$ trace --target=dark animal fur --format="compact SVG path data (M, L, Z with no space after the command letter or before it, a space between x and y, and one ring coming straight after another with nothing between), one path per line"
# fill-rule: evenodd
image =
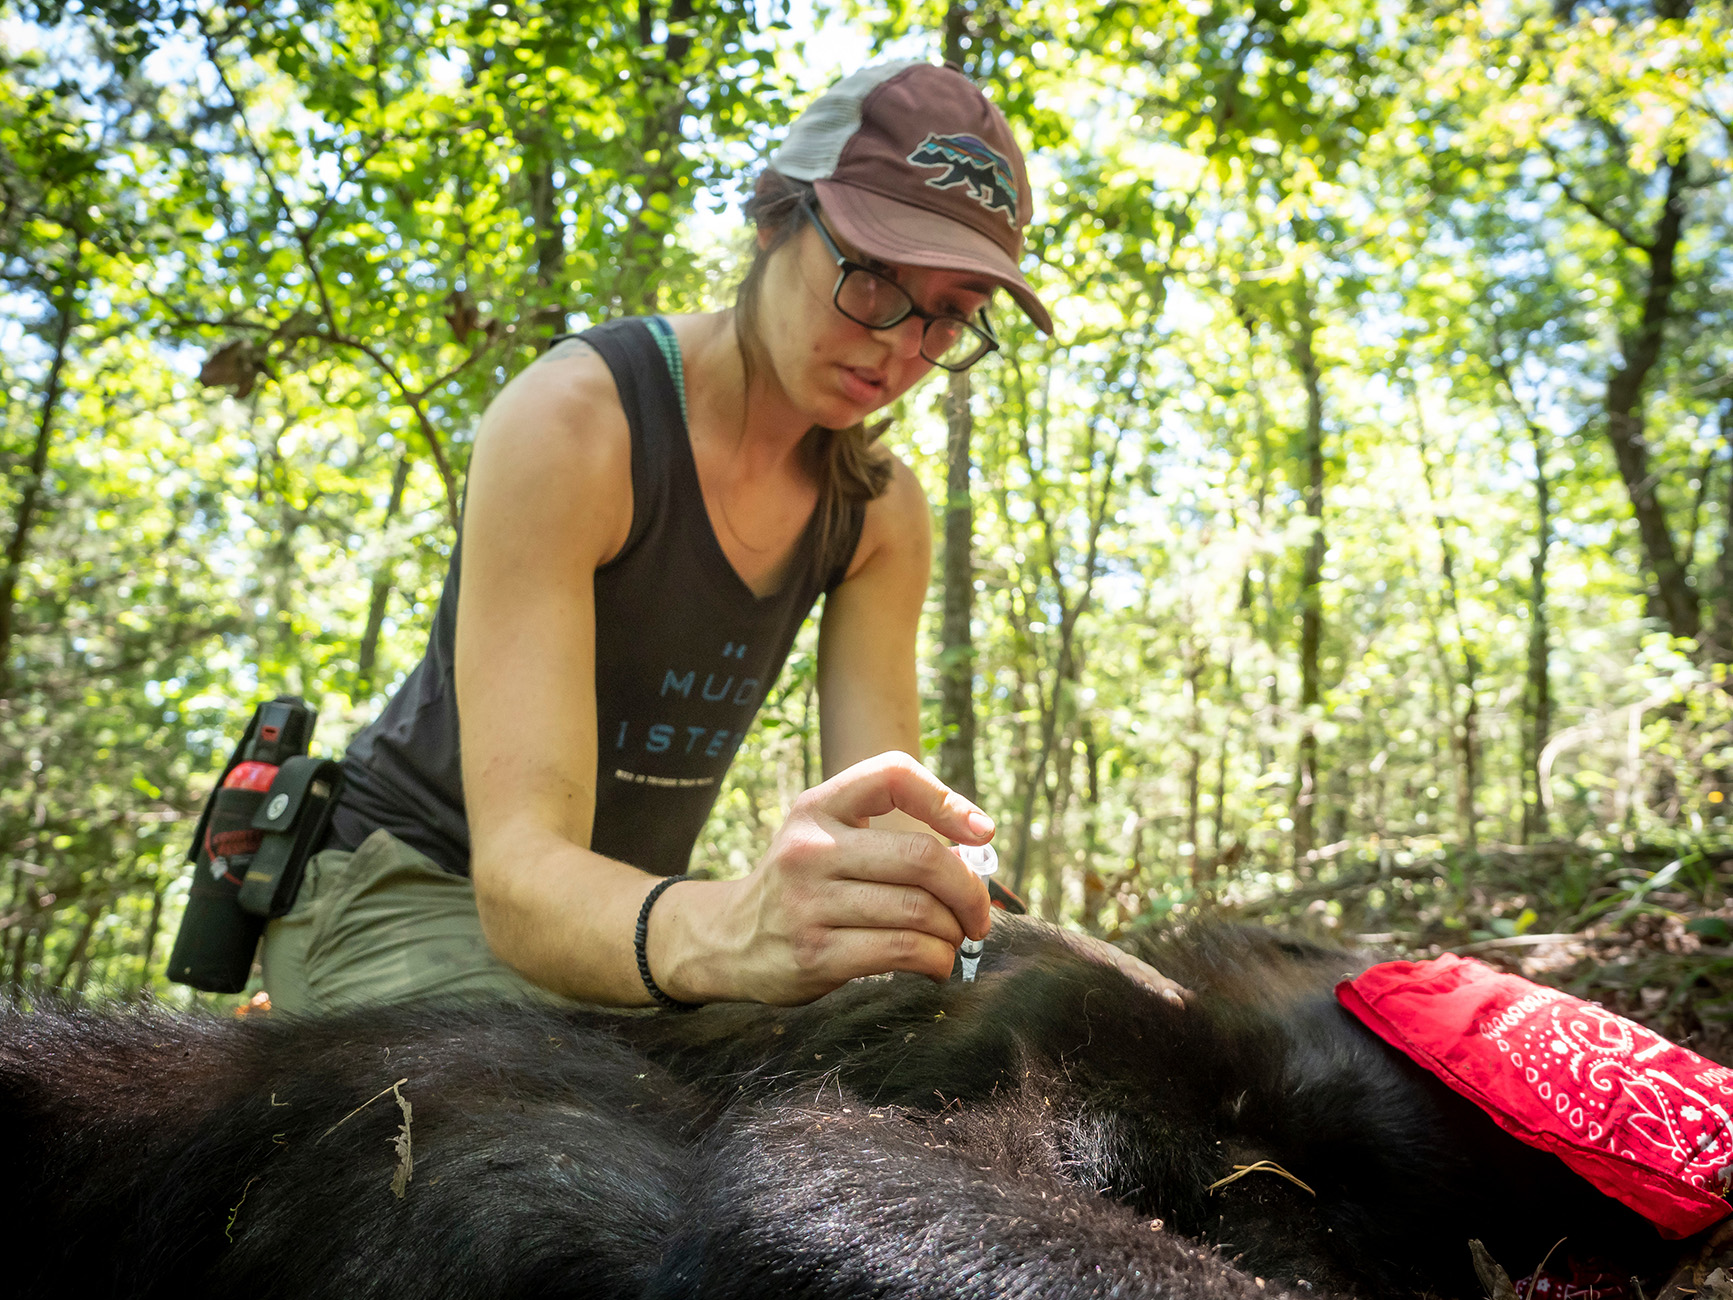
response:
M714 1007L689 1016L564 1015L519 1007L384 1008L311 1023L275 1017L233 1023L159 1014L11 1014L0 1020L0 1245L15 1295L550 1297L1153 1296L1247 1300L1269 1294L1250 1274L1330 1292L1476 1294L1465 1242L1478 1235L1513 1274L1529 1271L1560 1235L1652 1266L1655 1233L1544 1155L1523 1147L1344 1015L1329 992L1350 958L1255 930L1221 930L1154 941L1143 954L1198 993L1181 1011L1043 925L999 921L978 984L937 986L916 977L857 982L806 1008ZM401 1113L388 1088L398 1078L413 1109L414 1178L401 1200L390 1192ZM1277 1162L1317 1192L1262 1172L1209 1192L1233 1165Z

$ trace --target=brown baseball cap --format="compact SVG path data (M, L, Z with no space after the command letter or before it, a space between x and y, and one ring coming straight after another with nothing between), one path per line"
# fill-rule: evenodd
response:
M813 183L827 217L846 240L881 261L979 274L1006 288L1043 332L1052 333L1051 317L1017 268L1032 202L1022 154L1001 111L959 70L920 61L883 63L855 72L833 85L794 122L784 143L770 158L769 167L789 178Z

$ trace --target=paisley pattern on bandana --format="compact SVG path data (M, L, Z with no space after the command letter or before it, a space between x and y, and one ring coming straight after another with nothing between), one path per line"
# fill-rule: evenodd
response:
M1733 1072L1595 1004L1448 953L1430 962L1386 962L1337 987L1338 1000L1374 1032L1481 1108L1501 1127L1524 1143L1552 1152L1601 1190L1646 1216L1668 1237L1689 1236L1730 1213L1726 1196L1733 1178Z
M1536 1099L1587 1141L1623 1158L1663 1168L1699 1188L1724 1194L1733 1168L1733 1070L1718 1066L1601 1007L1549 989L1538 989L1480 1027L1480 1031L1530 1087Z

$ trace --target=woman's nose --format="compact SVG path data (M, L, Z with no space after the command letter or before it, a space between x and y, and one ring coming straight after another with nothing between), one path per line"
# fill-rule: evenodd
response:
M896 325L877 332L889 340L895 356L906 359L919 355L926 322L918 316L911 315Z

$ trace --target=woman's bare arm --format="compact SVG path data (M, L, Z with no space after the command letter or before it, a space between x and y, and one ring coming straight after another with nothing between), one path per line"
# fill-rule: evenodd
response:
M473 875L483 930L496 955L535 982L566 996L627 1006L649 1001L637 972L631 940L639 907L655 878L588 850L596 801L595 570L623 546L631 520L630 439L606 366L592 355L545 361L514 382L489 410L471 463L455 661ZM962 934L986 932L986 903L978 882L928 834L873 829L870 820L900 809L949 838L981 843L991 823L905 755L887 755L849 768L801 798L758 868L742 881L681 883L653 911L647 953L660 986L686 1000L804 1001L858 975L903 968L944 978Z

